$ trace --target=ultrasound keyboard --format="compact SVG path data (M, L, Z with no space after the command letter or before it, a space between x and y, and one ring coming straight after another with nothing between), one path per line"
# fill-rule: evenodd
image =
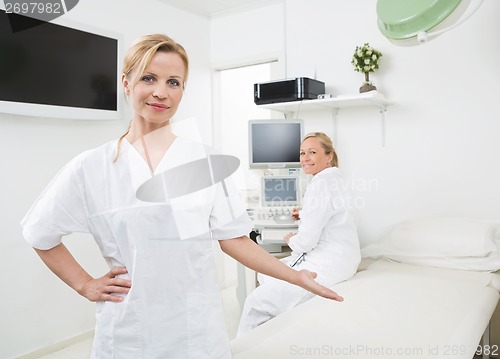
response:
M250 216L254 223L255 227L259 229L268 228L295 228L298 226L298 222L293 219L291 215L294 207L273 207L260 207L248 210Z

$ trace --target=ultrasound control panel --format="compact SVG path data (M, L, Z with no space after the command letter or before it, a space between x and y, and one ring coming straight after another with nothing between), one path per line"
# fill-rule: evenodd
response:
M297 223L292 217L292 211L294 207L261 207L257 208L248 210L249 215L253 221L256 228L259 229L268 228L272 228L297 227Z

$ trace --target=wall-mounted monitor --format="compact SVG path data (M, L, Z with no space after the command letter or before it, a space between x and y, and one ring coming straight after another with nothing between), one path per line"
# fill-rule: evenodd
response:
M60 17L48 22L6 12L0 8L0 112L19 115L52 118L85 119L117 119L121 118L122 96L120 89L120 68L122 39L118 34L86 25L73 23Z
M303 135L303 121L298 119L292 120L288 119L282 120L249 120L249 167L254 169L257 168L300 168L300 145Z

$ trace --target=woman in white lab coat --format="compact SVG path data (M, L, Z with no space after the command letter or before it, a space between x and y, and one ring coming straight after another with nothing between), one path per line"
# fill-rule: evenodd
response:
M165 35L156 34L142 37L127 52L124 63L122 79L124 91L133 110L133 116L129 130L123 137L81 154L68 163L57 175L38 198L22 221L23 234L49 268L68 285L87 299L97 302L95 336L91 358L129 359L134 358L162 359L171 358L231 358L212 251L212 239L218 239L223 251L251 268L297 285L334 300L343 300L337 294L314 281L315 274L308 271L296 272L266 253L246 237L253 227L236 193L221 166L214 167L213 149L175 136L171 131L169 123L182 98L188 71L188 57L183 47ZM99 278L93 278L78 263L62 242L62 237L73 232L87 232L93 235L110 269L108 273Z
M308 269L317 273L317 281L328 287L352 277L356 271L360 261L360 247L352 211L349 207L348 196L344 189L336 155L331 139L325 133L315 132L305 136L300 146L300 155L303 172L313 176L304 194L301 212L295 209L291 216L300 221L297 233L289 233L284 239L292 250L292 255L281 260L296 270ZM300 288L259 273L258 277L259 285L246 299L239 326L237 336L241 336L261 324L311 298L313 294Z

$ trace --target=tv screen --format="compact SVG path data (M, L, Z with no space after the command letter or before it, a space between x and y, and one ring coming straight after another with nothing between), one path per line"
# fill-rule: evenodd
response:
M118 67L119 55L119 41L117 37L110 36L94 29L82 29L77 26L65 26L51 22L47 22L15 14L6 14L5 10L0 10L0 111L10 113L33 116L91 119L104 119L119 118L120 98L118 93L119 77Z
M249 156L250 154L249 164L250 168L300 168L300 145L303 135L303 125L302 120L249 120Z

